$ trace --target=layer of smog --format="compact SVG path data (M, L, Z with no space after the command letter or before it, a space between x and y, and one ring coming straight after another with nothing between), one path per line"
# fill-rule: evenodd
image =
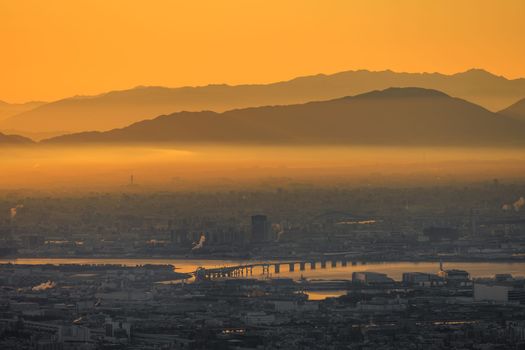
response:
M131 146L40 147L6 148L0 150L2 160L0 176L0 189L73 190L121 190L132 184L136 190L225 189L243 187L263 188L267 186L283 187L304 184L334 186L368 186L372 185L383 186L446 184L489 180L495 178L518 180L525 170L525 154L522 149L490 148L408 148L374 147L225 147L220 145L190 146Z

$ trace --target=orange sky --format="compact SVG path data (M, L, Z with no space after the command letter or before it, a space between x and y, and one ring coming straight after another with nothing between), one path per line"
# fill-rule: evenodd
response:
M187 0L0 0L0 100L19 102L30 100L51 100L78 94L90 94L142 85L180 86L213 83L232 83L269 82L322 72L328 73L352 69L456 72L478 67L512 78L525 76L525 1L521 0L304 0Z

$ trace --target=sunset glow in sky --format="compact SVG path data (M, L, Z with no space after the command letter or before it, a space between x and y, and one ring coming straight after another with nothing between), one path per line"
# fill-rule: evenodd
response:
M297 76L357 69L454 73L476 67L510 78L525 77L525 0L486 1L448 0L437 1L425 0L345 0L319 1L227 0L223 1L129 0L0 0L0 101L21 102L32 100L54 100L74 95L94 94L141 85L181 86L214 83L262 83L289 79Z

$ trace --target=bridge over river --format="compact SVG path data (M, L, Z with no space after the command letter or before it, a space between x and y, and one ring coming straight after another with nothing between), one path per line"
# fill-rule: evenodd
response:
M284 266L289 272L310 270L314 270L318 268L325 269L328 264L331 268L344 267L348 266L349 261L345 256L346 254L333 255L325 256L318 258L313 258L302 260L286 261L250 263L212 268L199 268L191 273L198 279L203 279L208 280L227 277L242 277L251 276L259 270L262 275L268 275L271 273L279 274ZM350 261L350 264L357 265L357 261Z

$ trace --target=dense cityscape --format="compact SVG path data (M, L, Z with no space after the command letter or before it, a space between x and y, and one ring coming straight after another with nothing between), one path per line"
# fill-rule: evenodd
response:
M1 194L0 207L5 214L2 223L0 279L0 347L14 349L410 349L522 349L525 345L525 217L522 183L495 181L458 186L387 188L365 188L308 186L276 188L266 190L214 192L145 192L133 187L121 192L95 193L78 195L32 194L14 191Z
M290 259L305 258L332 252L343 252L348 256L383 261L438 260L444 257L455 260L489 260L522 261L525 244L523 233L525 221L525 186L520 182L501 182L496 180L466 185L448 185L432 187L340 187L326 187L303 184L301 188L278 187L265 190L213 192L142 192L132 188L127 191L119 192L60 195L48 193L29 195L23 191L5 192L0 198L2 255L29 257L186 257ZM205 241L195 248L200 239Z

